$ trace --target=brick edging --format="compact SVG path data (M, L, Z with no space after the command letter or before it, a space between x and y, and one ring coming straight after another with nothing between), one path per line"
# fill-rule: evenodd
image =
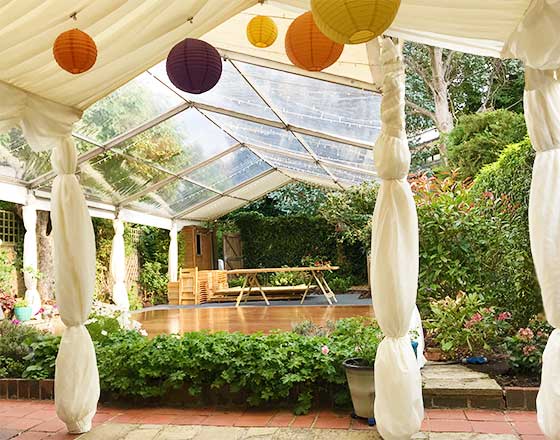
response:
M54 399L54 380L52 379L37 380L31 379L0 379L0 399L29 399L50 400Z
M523 410L536 411L536 399L539 387L504 387L502 396L489 396L466 394L448 395L424 394L424 404L426 408L466 408ZM54 399L54 379L39 380L23 379L0 379L0 399L21 399L50 400Z

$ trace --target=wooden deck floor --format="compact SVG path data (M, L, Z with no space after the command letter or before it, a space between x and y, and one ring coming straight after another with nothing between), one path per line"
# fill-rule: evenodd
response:
M260 331L267 333L274 329L291 330L293 325L305 320L310 320L318 324L324 324L328 321L355 316L371 316L373 312L371 306L298 306L258 307L245 306L237 308L233 307L188 309L156 310L133 314L133 319L139 320L150 336L166 333L182 333L202 330L252 333Z

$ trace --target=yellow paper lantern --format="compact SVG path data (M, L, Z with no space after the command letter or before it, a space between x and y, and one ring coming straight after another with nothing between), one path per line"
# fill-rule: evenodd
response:
M246 28L247 37L251 44L259 48L265 48L271 46L277 38L278 30L274 21L270 18L266 16L261 16L259 15L250 20Z
M341 44L357 44L366 42L382 34L386 31L394 20L400 6L400 0L311 0L311 6L314 22L324 35Z

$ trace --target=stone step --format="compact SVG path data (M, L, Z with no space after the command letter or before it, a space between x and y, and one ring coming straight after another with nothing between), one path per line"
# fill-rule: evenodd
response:
M471 370L464 365L433 363L428 362L422 371L424 404L426 408L466 408L505 409L505 401L503 391L499 384L487 374Z

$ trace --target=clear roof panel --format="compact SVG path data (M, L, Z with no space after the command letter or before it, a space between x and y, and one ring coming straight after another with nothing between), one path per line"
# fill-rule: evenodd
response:
M118 136L148 121L185 102L181 98L151 75L145 72L123 86L108 96L94 104L85 111L80 121L75 124L74 132L78 133L99 143L105 143Z
M165 61L150 69L150 72L178 94L185 98L186 100L222 108L229 110L275 121L279 121L274 113L267 105L257 94L233 66L230 61L223 62L223 66L222 75L219 82L214 88L207 92L202 94L190 94L176 88L167 77Z
M247 148L241 148L215 161L210 164L187 175L187 177L195 181L222 192L234 187L255 177L272 168L265 162Z
M162 180L170 175L141 162L123 156L113 151L107 151L80 166L80 182L86 195L108 203L118 203L122 200L143 190L149 186Z
M0 175L6 177L29 182L51 171L50 152L34 152L27 143L20 128L14 128L9 131L4 133L0 133ZM79 154L84 153L96 147L93 145L78 139L74 139Z
M376 176L374 175L363 173L356 171L352 170L352 171L339 168L331 165L327 165L328 170L339 180L344 181L348 184L352 185L355 184L359 184L365 181L372 181L376 180Z
M186 210L217 195L215 192L208 190L183 179L177 179L154 192L149 193L143 196L137 201L130 203L131 207L151 212L159 215L166 214L171 217L174 217Z
M275 154L259 151L261 157L272 165L280 169L284 169L296 171L302 173L312 174L318 176L323 176L330 179L328 173L315 162L311 160L309 161L286 156L279 154Z
M342 143L307 135L300 135L308 147L321 159L332 161L355 166L373 171L374 169L373 154L373 150L357 147Z
M380 112L381 96L373 92L315 79L273 69L235 61L240 70L268 102L272 106L278 111L288 124L363 142L373 144L380 131Z
M208 111L203 111L206 115L242 143L279 149L303 153L307 153L299 141L288 131L280 128L272 127L263 124Z
M124 152L136 158L156 164L172 173L176 173L224 151L237 143L237 142L205 117L196 109L190 108L118 145L116 150Z

